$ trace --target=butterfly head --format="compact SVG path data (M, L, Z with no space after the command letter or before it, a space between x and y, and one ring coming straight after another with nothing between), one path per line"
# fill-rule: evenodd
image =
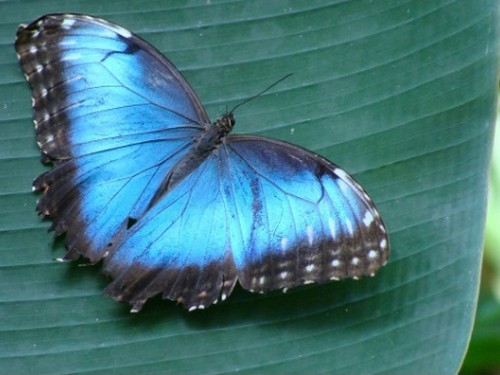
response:
M224 115L216 120L214 124L219 132L220 137L223 137L229 133L230 133L235 124L235 120L233 114L236 109L246 103L260 96L282 81L286 79L293 74L287 74L287 75L278 80L260 92L240 102L233 107L230 111L226 111Z
M235 124L235 120L232 112L228 112L216 120L214 124L223 135L226 135L231 132L231 131Z

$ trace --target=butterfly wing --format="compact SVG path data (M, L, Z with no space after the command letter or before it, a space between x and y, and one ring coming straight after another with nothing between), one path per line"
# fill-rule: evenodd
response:
M321 157L294 145L266 138L243 136L229 136L194 172L162 198L130 231L105 260L105 269L114 279L106 291L116 299L130 302L137 312L146 300L156 294L162 293L164 297L183 303L187 309L204 308L229 295L237 279L245 289L256 292L288 288L310 282L319 282L372 275L386 262L389 251L389 245L385 227L376 208L363 190L347 173Z
M106 21L83 15L67 14L55 14L42 17L27 26L20 26L15 45L22 68L31 87L37 140L46 161L54 163L55 168L35 180L33 189L44 191L37 208L41 213L54 219L53 226L57 234L66 232L67 260L83 255L93 261L99 260L113 243L146 209L152 197L173 165L191 148L194 138L200 134L209 120L196 95L175 67L152 46L123 28Z
M323 158L297 146L271 139L247 136L233 136L228 138L226 149L227 155L227 169L224 174L228 182L227 205L235 208L237 223L231 227L230 235L233 246L233 256L240 284L246 289L257 292L288 288L312 282L321 282L372 275L385 264L389 253L389 243L385 227L379 214L371 200L361 187L346 172Z
M226 204L219 151L215 152L173 189L159 200L116 246L105 259L105 272L111 275L114 280L105 290L115 299L129 302L133 306L132 311L139 311L146 300L161 292L163 297L182 303L187 309L203 308L225 298L231 293L236 281L236 274L231 250L230 233L234 218Z

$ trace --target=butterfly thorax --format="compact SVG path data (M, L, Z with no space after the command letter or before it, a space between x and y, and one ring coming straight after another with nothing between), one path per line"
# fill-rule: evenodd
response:
M192 148L172 169L166 178L150 203L150 207L155 204L158 200L194 171L222 142L223 138L231 131L235 123L235 120L232 113L227 113L220 117L213 123L207 126L207 129L197 138L193 140L194 144Z
M205 131L201 136L196 139L196 143L192 151L194 153L198 155L204 155L205 153L209 153L222 142L222 140L232 129L235 123L235 121L232 113L227 113L220 117L213 123L208 125Z

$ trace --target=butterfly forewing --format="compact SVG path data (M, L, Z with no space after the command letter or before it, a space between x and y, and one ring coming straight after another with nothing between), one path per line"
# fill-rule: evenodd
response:
M142 215L155 191L171 168L191 146L194 138L201 133L208 118L192 90L174 66L151 46L121 27L84 15L56 15L45 16L18 30L16 48L23 70L33 90L34 121L38 143L46 160L56 163L56 168L34 181L34 189L45 191L38 204L40 213L53 217L56 233L67 232L68 258L74 258L81 254L95 261L105 255L117 234L122 235L130 216L136 218Z

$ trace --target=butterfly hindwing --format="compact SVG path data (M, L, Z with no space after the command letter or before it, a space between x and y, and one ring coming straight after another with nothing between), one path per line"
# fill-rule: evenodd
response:
M187 309L204 308L228 296L237 279L244 288L254 292L289 288L311 282L320 282L373 275L386 261L389 250L388 238L381 218L370 199L358 184L341 169L313 153L287 143L259 137L243 136L231 136L218 148L190 175L161 199L132 229L105 260L105 270L115 279L106 290L116 299L130 302L137 311L147 299L161 292L164 297L183 303Z
M373 275L387 260L389 245L385 227L378 212L366 193L346 172L321 157L297 146L266 138L246 136L230 136L227 142L227 169L224 176L231 186L227 198L234 206L238 218L231 231L232 240L239 245L233 247L233 254L240 284L247 289L258 292L287 288L307 283Z
M34 181L34 188L44 192L38 204L38 211L55 219L53 226L58 234L66 232L67 259L84 255L94 262L104 255L116 236L126 230L128 222L143 214L156 191L171 168L192 146L193 139L203 131L203 125L210 122L195 94L174 66L154 48L125 29L102 20L83 15L54 15L45 16L18 30L16 47L22 67L31 86L37 139L45 160L54 163L56 167Z
M123 239L105 260L105 272L111 275L114 280L107 288L107 292L115 299L126 301L133 305L133 310L137 311L148 298L160 293L166 298L182 303L188 309L203 308L227 297L234 287L236 280L236 273L232 256L230 237L232 219L225 201L221 167L216 153L203 162L197 169L166 195L155 205L130 230L128 236Z

